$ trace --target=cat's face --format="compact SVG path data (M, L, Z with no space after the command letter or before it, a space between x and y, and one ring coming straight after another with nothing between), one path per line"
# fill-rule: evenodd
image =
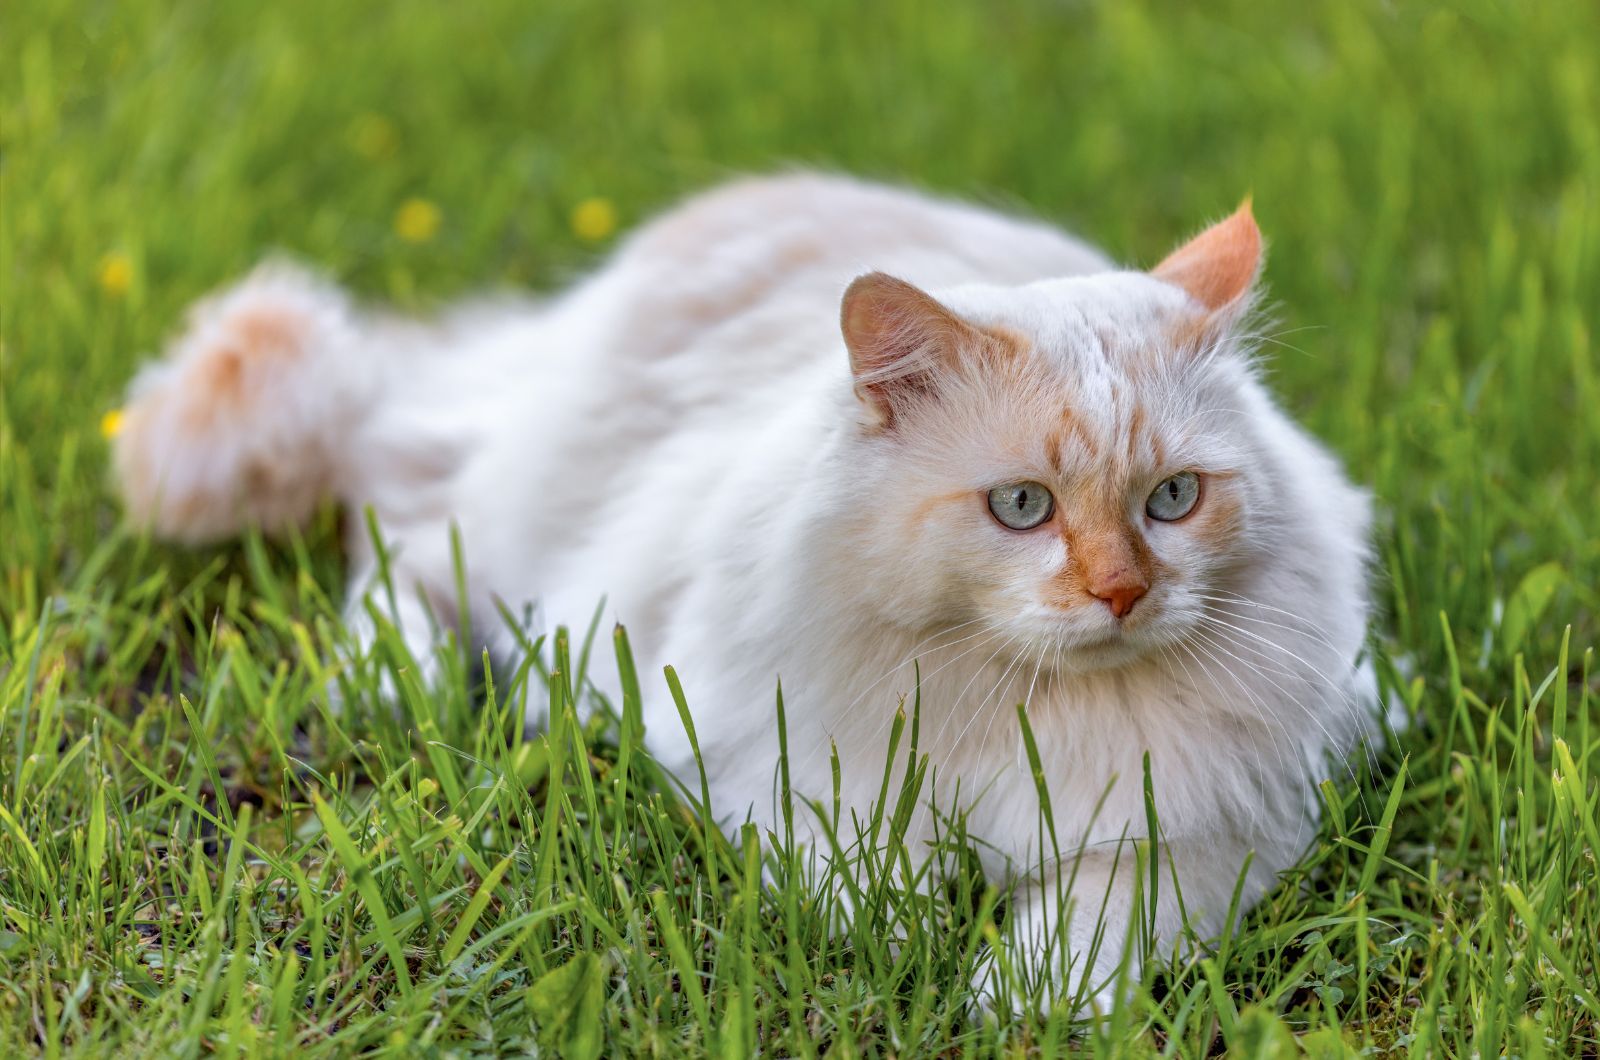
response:
M1020 288L967 288L943 293L941 301L885 276L860 279L846 300L844 325L857 369L857 389L871 420L861 433L864 496L873 510L870 534L886 564L897 554L902 607L917 622L974 622L1011 639L1018 651L1070 670L1114 666L1177 647L1211 599L1225 593L1269 542L1276 517L1243 387L1248 371L1229 334L1256 275L1260 242L1247 212L1240 211L1222 247L1195 272L1118 273L1043 282Z

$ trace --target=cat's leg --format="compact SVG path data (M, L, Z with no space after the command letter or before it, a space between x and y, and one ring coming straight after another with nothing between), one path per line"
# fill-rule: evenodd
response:
M1025 1011L1036 996L1045 1007L1071 1003L1076 1017L1104 1016L1127 998L1121 992L1139 981L1146 959L1168 956L1187 941L1210 939L1227 929L1227 916L1237 893L1240 908L1248 908L1276 881L1278 871L1294 861L1297 844L1251 849L1225 835L1155 847L1156 870L1152 875L1150 846L1137 850L1132 840L1063 860L1056 869L1037 871L1014 885L1000 959L991 958L973 979L978 1004L988 1009L1004 999L1014 1011Z
M164 537L194 544L222 539L251 524L273 531L304 522L322 499L341 492L352 430L372 406L376 383L365 326L341 290L296 267L274 262L258 268L243 281L192 308L186 331L169 346L164 357L143 367L132 384L113 444L117 479L130 519Z
M1130 843L1119 860L1115 855L1085 854L1075 864L1038 872L1014 884L1000 953L987 953L973 980L974 997L979 1007L990 1010L1003 1002L1019 1014L1027 1009L1035 995L1047 1006L1073 1000L1077 1017L1108 1013L1115 1004L1118 973L1126 954L1134 894L1133 873L1125 863L1135 860ZM1129 974L1137 978L1137 966Z
M346 543L351 566L343 617L347 638L342 652L346 666L365 671L369 681L375 675L378 699L393 706L401 701L401 682L434 691L444 669L440 651L455 641L452 651L460 651L460 642L467 641L467 663L478 658L485 635L482 601L459 600L450 548L451 528L447 520L385 522L381 513L372 509L373 523L382 545L382 559L365 518L352 518ZM459 628L464 611L468 617L468 629Z
M348 638L346 664L355 667L375 667L379 700L394 705L401 696L396 681L404 678L403 670L410 670L422 687L429 687L437 680L440 669L437 653L444 632L420 586L397 584L395 577L384 583L371 566L363 566L350 578L343 618ZM400 657L389 657L379 652L381 633L392 629L404 654Z

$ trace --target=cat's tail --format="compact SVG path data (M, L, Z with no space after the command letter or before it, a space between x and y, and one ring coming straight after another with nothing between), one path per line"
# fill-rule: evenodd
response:
M133 382L113 440L116 479L130 518L159 536L189 543L216 541L253 524L269 531L303 523L322 500L343 491L354 433L375 397L376 381L371 349L358 316L344 292L303 270L283 263L270 263L193 309L186 332L170 346L162 359L144 366Z

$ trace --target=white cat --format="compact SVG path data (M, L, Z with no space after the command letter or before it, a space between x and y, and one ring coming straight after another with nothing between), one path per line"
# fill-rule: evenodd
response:
M1117 841L1146 833L1142 759L1149 754L1166 877L1177 874L1189 918L1202 934L1220 930L1248 853L1247 907L1315 834L1317 779L1372 726L1358 661L1368 618L1368 501L1319 445L1284 417L1260 383L1242 323L1253 301L1262 245L1248 203L1147 272L1119 271L1099 253L1038 222L845 179L800 175L735 183L694 199L640 229L599 272L548 304L470 311L430 326L372 315L300 271L267 266L196 312L188 335L136 379L115 460L130 515L170 537L193 542L303 520L323 498L373 508L392 551L401 630L428 659L429 614L457 615L449 525L461 529L474 630L503 630L494 601L582 624L603 596L630 631L642 674L677 667L698 725L716 813L775 825L775 684L782 677L795 790L826 800L831 746L839 752L846 821L878 796L892 716L920 676L921 738L946 797L959 785L995 879L1014 871L1011 907L1021 961L1064 995L1086 982L1106 1002L1134 892L1132 852ZM1062 913L1015 708L1025 701L1078 901ZM663 681L648 680L644 715L656 757L691 776L687 741ZM372 576L371 550L355 519L352 623ZM1158 942L1173 943L1180 913L1166 886L1154 920ZM932 834L933 812L915 818L913 841Z

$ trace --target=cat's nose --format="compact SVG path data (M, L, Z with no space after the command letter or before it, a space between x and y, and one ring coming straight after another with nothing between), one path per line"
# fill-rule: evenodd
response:
M1090 590L1092 594L1106 604L1116 618L1120 619L1130 612L1137 601L1145 595L1148 590L1148 584L1142 576L1135 572L1129 571L1123 572L1119 571L1118 575L1093 585Z

